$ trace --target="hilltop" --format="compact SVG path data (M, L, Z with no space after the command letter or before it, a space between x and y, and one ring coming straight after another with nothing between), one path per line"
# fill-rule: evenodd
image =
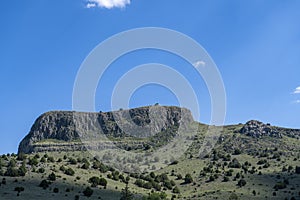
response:
M253 120L243 124L229 125L215 129L220 131L212 150L202 155L198 153L203 145L209 129L214 127L194 121L189 110L176 107L152 106L111 112L87 113L64 112L60 111L45 113L36 120L29 133L20 143L18 155L2 155L0 159L0 199L118 199L132 193L134 199L246 199L300 199L300 130L279 127ZM191 135L186 138L190 145L180 157L166 160L139 158L130 161L110 155L109 151L100 158L87 151L89 147L96 144L86 144L87 140L81 141L85 130L96 130L105 135L110 142L127 152L142 152L151 153L169 143L175 138L181 124L187 132L193 130ZM122 130L116 118L128 112L135 125L130 124L126 127L139 131L134 125L145 128L145 134L139 137L140 134L128 134ZM143 164L146 170L142 172L127 172L106 164L105 160L114 160L120 164L124 165L129 162L138 162ZM147 128L153 118L149 113L160 113L164 112L166 117L150 128L158 133L154 136ZM104 145L97 140L96 145ZM165 165L156 165L161 162Z

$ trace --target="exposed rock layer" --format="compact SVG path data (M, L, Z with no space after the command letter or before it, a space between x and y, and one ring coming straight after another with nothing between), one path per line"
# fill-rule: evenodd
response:
M194 121L190 110L173 106L147 106L139 108L109 112L89 113L65 111L54 111L43 114L35 121L29 133L21 142L18 150L19 152L28 153L40 151L60 151L81 150L85 149L81 141L87 143L90 136L101 135L117 138L129 136L139 137L143 138L153 136L157 133L176 127L185 126Z

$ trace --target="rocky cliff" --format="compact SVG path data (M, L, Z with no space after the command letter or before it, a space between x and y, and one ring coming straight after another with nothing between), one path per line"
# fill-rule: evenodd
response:
M185 126L194 121L190 110L183 108L172 106L148 106L127 110L123 110L108 112L91 113L64 111L53 111L42 114L34 123L28 135L23 139L19 145L18 152L29 153L43 151L61 151L84 150L86 143L89 143L88 138L95 135L105 135L106 137L117 138L131 137L140 138L145 138L150 137L167 130L176 130L180 125ZM111 141L103 141L103 145L110 146ZM132 146L137 146L144 145L135 141Z

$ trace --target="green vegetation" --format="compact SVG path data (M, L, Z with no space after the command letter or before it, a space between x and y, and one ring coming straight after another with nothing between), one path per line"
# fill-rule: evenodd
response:
M199 157L198 151L201 146L207 126L199 124L199 135L190 139L194 141L183 157L170 161L168 166L163 168L157 167L157 171L140 173L126 173L109 166L86 152L54 152L26 154L21 153L17 155L12 154L0 156L0 198L5 200L17 198L22 200L29 199L37 199L39 194L48 199L55 198L63 200L72 199L119 199L123 200L150 199L197 199L201 200L222 199L226 200L231 199L300 199L300 147L298 138L287 136L284 132L282 138L265 137L261 138L254 138L238 133L242 125L224 127L221 137L211 152L207 152L203 157ZM159 158L153 158L152 162L159 161ZM154 149L150 146L149 151Z

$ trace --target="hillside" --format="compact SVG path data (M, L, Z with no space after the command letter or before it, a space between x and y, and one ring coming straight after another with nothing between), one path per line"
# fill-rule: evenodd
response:
M83 145L80 139L83 129L76 129L71 119L75 119L72 112L52 112L44 114L36 120L30 132L20 144L18 155L2 155L0 159L0 199L119 199L132 192L134 199L267 199L300 199L300 130L277 127L253 120L243 124L223 126L216 143L211 152L200 156L199 151L203 144L210 126L193 121L190 112L185 109L182 113L178 107L163 107L159 106L158 111L162 109L167 112L167 119L155 128L158 136L148 133L140 138L136 135L127 135L120 130L111 112L105 113L85 113L79 115L81 119L89 114L88 119L96 119L97 123L89 123L89 130L94 129L99 124L105 135L116 145L127 152L152 152L171 142L176 136L180 123L183 123L187 131L196 130L195 134L186 138L191 142L188 149L179 158L167 160L138 160L150 168L144 172L125 172L104 163L104 157L100 158L96 156ZM139 127L151 123L149 112L150 107L134 108L131 116ZM164 162L165 166L157 167L156 162ZM120 158L115 158L118 163L127 163ZM89 188L93 191L89 198ZM124 192L127 187L129 192ZM157 143L160 139L163 143Z

